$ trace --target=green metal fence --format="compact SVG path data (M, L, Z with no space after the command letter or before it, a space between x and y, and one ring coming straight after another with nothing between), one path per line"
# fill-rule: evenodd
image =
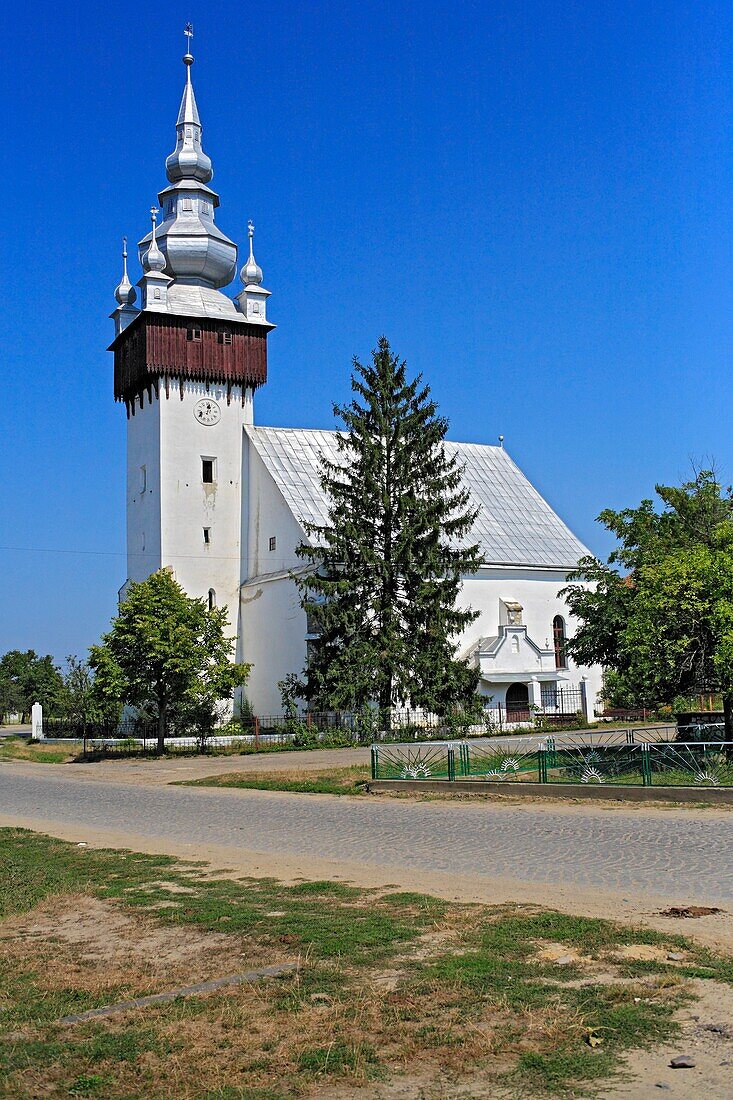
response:
M648 743L557 743L553 737L539 741L526 737L501 748L464 742L438 744L374 745L371 750L372 778L399 780L485 781L508 783L524 782L619 786L678 786L708 788L733 787L733 742L716 741Z
M419 779L440 779L450 781L455 779L455 765L456 749L453 744L422 743L411 745L372 745L371 752L372 779L383 779L414 780Z

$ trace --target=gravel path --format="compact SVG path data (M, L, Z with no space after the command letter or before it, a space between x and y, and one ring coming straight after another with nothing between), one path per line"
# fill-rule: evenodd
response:
M733 867L730 858L733 816L725 811L689 809L659 810L606 810L574 804L564 807L398 801L388 799L290 795L257 791L159 786L91 780L70 767L12 764L0 765L0 813L3 823L37 818L60 827L87 827L90 832L110 830L203 848L215 846L302 859L317 856L321 859L431 873L511 879L517 882L690 900L703 904L733 902Z

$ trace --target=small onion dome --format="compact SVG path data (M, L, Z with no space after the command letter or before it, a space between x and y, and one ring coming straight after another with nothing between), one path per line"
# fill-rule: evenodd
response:
M163 272L166 265L166 261L165 257L158 246L156 238L156 231L158 210L154 205L151 210L152 233L150 246L145 254L142 258L142 265L146 272L150 271L155 272Z
M248 223L249 247L249 256L246 264L241 268L240 275L240 279L245 286L254 284L259 286L262 282L263 274L261 267L256 263L253 252L253 247L254 225L251 219Z
M123 237L123 249L122 253L123 261L123 275L121 281L115 290L115 298L120 306L132 306L136 300L137 294L128 277L127 264L127 239Z

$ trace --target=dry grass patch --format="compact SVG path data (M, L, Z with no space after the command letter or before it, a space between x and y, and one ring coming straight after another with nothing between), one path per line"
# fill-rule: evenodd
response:
M72 894L48 898L31 913L16 917L0 924L0 965L7 973L25 968L36 974L35 985L44 994L69 990L88 993L105 1000L142 996L251 969L285 959L285 952L253 945L245 952L239 938L216 932L201 933L194 929L164 926L145 914L130 914L118 904L88 895Z
M0 737L0 762L7 760L20 760L41 763L65 763L78 756L80 749L78 745L60 746L50 746L19 736Z
M580 1096L614 1073L622 1053L674 1033L674 1012L687 996L683 975L714 964L719 980L733 980L733 967L674 937L522 906L455 905L416 893L361 890L328 880L287 886L268 880L227 881L173 859L77 847L19 831L6 830L0 852L0 903L7 915L0 927L0 972L5 1024L23 1038L0 1041L0 1096L8 1098L102 1096L107 1099L260 1100L339 1095L339 1089L358 1090L365 1096L462 1095ZM300 957L300 972L65 1028L55 1023L62 1015ZM686 966L668 964L659 955L683 946ZM639 945L656 948L647 958L623 954L623 948Z
M366 793L366 785L372 776L368 765L352 765L354 766L318 770L290 768L286 771L227 773L194 780L183 781L175 785L209 786L313 794L361 795Z

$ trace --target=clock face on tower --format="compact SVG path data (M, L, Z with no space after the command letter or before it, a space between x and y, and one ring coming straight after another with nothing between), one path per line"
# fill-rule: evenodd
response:
M203 425L210 426L217 424L221 418L221 410L216 401L207 398L197 401L194 407L194 415L197 421Z

